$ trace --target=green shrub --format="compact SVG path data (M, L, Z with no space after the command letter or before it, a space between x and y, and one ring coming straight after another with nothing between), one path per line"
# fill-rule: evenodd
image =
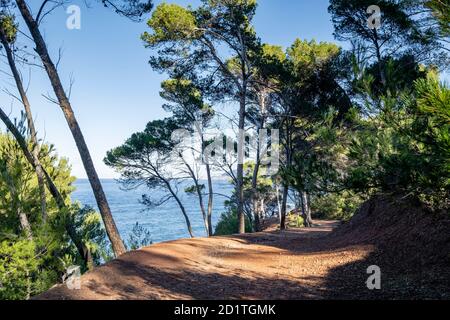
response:
M237 234L238 232L238 225L239 227L237 212L234 210L222 214L219 222L216 228L215 233L216 236L221 236ZM251 234L252 230L252 224L248 218L246 216L246 232Z
M357 195L352 192L345 191L339 194L329 194L321 196L316 196L312 198L311 207L314 218L334 220L338 220L347 221L351 219L361 204L363 203L364 199Z
M42 260L36 257L36 248L34 243L26 240L13 242L9 241L2 241L0 244L0 300L10 300L23 299L34 294L35 292L34 284L39 276L38 268Z
M127 247L131 250L137 250L143 247L149 246L149 245L153 244L150 231L145 228L141 226L137 221L134 227L133 226L132 232L129 236Z
M300 215L296 214L292 214L287 217L287 223L288 227L293 228L301 228L305 227L305 223L304 218Z

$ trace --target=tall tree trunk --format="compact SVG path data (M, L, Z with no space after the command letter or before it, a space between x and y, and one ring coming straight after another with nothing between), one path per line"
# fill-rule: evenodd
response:
M376 53L377 60L378 64L378 68L380 79L384 87L386 85L387 81L383 63L382 59L381 48L379 42L379 38L378 33L376 29L373 30L374 34L374 41Z
M260 232L261 230L261 213L259 205L260 205L260 202L256 196L254 196L253 200L252 198L252 203L254 219L254 228L255 232Z
M204 222L205 229L208 236L210 235L210 231L209 226L207 213L204 206L202 191L201 191L199 182L197 177L194 171L190 165L186 162L182 154L179 154L179 156L185 165L188 170L191 177L194 182L197 194L199 200L199 204L202 215Z
M200 209L202 213L202 216L204 221L205 229L207 236L210 236L210 228L208 220L208 216L204 206L203 200L203 196L201 191L200 186L197 180L195 180L195 183L199 200Z
M252 204L254 215L254 221L255 223L254 228L256 232L260 232L260 212L258 208L258 192L257 188L258 184L258 178L261 160L260 156L261 148L261 143L258 134L257 151L257 157L254 169L252 180Z
M281 216L282 208L280 197L280 187L278 183L276 185L276 196L277 200L278 212L280 223L281 226L281 220L282 214Z
M1 28L0 31L0 41L4 47L9 65L24 107L25 112L27 119L28 127L31 137L31 141L33 145L32 153L35 158L39 158L40 148L37 137L37 133L35 127L31 110L31 107L18 70L16 66L12 50L4 32ZM45 179L43 169L40 164L35 167L38 183L40 197L42 218L44 223L46 222L47 218L46 199L45 184Z
M311 227L312 226L311 211L310 206L309 195L306 193L308 192L302 192L302 205L303 217L305 222L305 226L307 227Z
M307 218L309 226L312 227L313 225L312 217L311 202L311 198L309 193L308 192L306 196L307 202Z
M64 114L75 141L92 188L109 238L116 257L126 253L126 248L121 238L114 220L105 194L93 162L88 148L78 123L75 117L72 107L61 82L59 75L54 64L49 55L46 45L36 22L32 16L25 1L23 0L16 0L19 9L24 20L27 25L36 46L35 50L39 54L47 73L60 106Z
M255 219L254 221L255 223L254 228L256 232L259 232L261 227L261 222L260 220L261 216L261 212L258 208L259 203L257 187L258 185L258 177L261 164L261 158L262 154L261 149L262 149L261 145L264 143L261 139L261 131L265 126L265 118L264 113L266 109L266 101L264 96L265 92L262 92L260 98L259 104L261 108L261 121L257 128L257 137L256 160L252 180L252 198L254 215Z
M195 237L192 229L191 223L184 206L179 198L177 194L173 189L169 181L163 179L163 182L166 184L167 188L172 195L176 201L180 209L181 210L185 220L187 228L191 238L193 238Z
M238 225L239 226L238 233L241 234L245 234L246 229L245 226L244 199L243 181L244 175L244 150L245 132L244 134L245 127L246 105L246 93L245 88L241 94L240 100L239 121L238 151L238 158L237 173L236 177L237 181L236 189L237 195L237 203Z
M208 183L208 193L209 191L208 199L208 203L207 216L209 231L209 235L211 238L214 234L213 226L212 221L213 206L214 196L213 185L210 165L206 163L206 168Z
M8 129L12 134L15 138L25 156L27 160L33 168L40 164L39 159L35 158L32 153L28 150L28 146L25 140L9 118L0 107L0 118L5 124ZM72 241L76 247L80 255L86 264L87 267L90 268L94 265L92 259L90 251L80 238L78 236L75 229L70 223L66 222L65 227L67 233ZM43 168L46 183L49 191L52 196L55 200L59 209L64 212L64 211L68 210L63 198L53 181L47 172Z
M174 196L176 201L178 204L181 210L184 217L189 234L191 238L193 238L195 237L193 231L189 217L186 212L185 208L182 203L178 197L179 196Z
M289 190L288 186L284 185L283 186L283 191L281 209L281 217L280 230L286 230L286 222L287 210L287 206L288 194Z
M294 126L293 119L287 119L284 124L285 126L284 128L286 137L285 138L285 145L284 147L286 155L286 162L285 167L290 168L292 164L292 156L293 152L292 141L292 129ZM281 209L281 217L280 230L286 230L287 203L289 192L289 186L285 180L283 186L282 208Z
M214 234L213 226L212 222L213 206L214 196L213 183L210 164L206 161L204 161L205 163L207 176L208 186L208 205L207 212L208 234L211 238ZM205 144L205 140L204 133L202 127L197 123L199 122L195 121L200 140L202 144L202 157L204 157L206 145Z

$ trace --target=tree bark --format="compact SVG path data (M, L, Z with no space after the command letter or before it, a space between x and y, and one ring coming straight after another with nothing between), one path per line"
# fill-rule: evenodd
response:
M33 168L40 163L39 159L35 158L31 152L28 149L27 143L20 133L9 118L0 107L0 118L5 124L8 129L12 134L15 138L25 156L27 160ZM76 247L80 255L86 264L87 267L89 268L94 265L92 259L90 251L87 247L78 236L72 225L70 223L66 223L65 226L66 231L72 241ZM59 209L62 211L68 210L68 209L62 196L51 178L44 168L43 169L46 183L50 193L55 200Z
M193 238L195 237L192 229L191 223L184 206L174 190L173 189L169 181L165 180L163 180L167 187L167 188L174 198L179 206L185 219L186 225L191 238Z
M280 230L284 231L285 229L286 231L286 225L287 207L287 202L289 189L288 186L284 185L283 186L282 204L281 207L281 217Z
M261 121L257 129L257 142L256 159L255 166L252 179L252 197L254 216L255 217L254 224L254 228L256 232L259 232L261 227L261 222L260 220L261 216L261 212L258 208L258 202L259 202L257 189L258 183L258 177L261 164L261 142L262 144L260 133L261 130L264 129L266 120L264 114L266 107L265 92L263 91L261 95L259 103L261 110ZM261 202L264 203L264 201Z
M302 192L302 206L303 216L305 224L306 227L310 227L312 226L311 209L310 210L309 196L306 192Z
M309 226L312 227L313 225L312 217L311 204L311 198L309 193L308 192L306 196L307 200L307 218Z
M26 24L33 38L36 47L35 49L42 61L60 106L64 114L75 141L85 169L92 188L109 238L115 255L117 257L125 253L126 249L124 244L121 238L114 220L105 194L86 143L79 125L74 114L72 107L61 82L59 75L53 62L49 55L46 45L36 22L31 14L25 1L23 0L16 0L17 5Z
M260 212L258 208L258 192L257 188L258 182L258 178L261 160L260 157L261 147L260 138L259 140L259 135L258 133L257 152L257 157L254 169L252 180L252 203L254 215L254 227L256 232L260 232Z
M209 237L210 232L207 213L204 206L203 199L202 191L201 191L199 182L197 177L194 171L190 165L184 159L182 154L179 154L179 156L187 168L191 177L194 182L197 194L199 200L199 204L202 215L204 222L206 233Z
M208 221L209 235L211 238L214 234L212 220L214 193L213 189L212 180L211 169L209 164L206 164L206 168L208 183L208 193L209 191L208 200L207 219Z
M214 235L212 220L213 206L214 196L213 183L210 164L206 161L203 162L205 162L208 184L208 201L207 216L208 232L208 236L211 237ZM202 128L198 123L195 118L194 119L201 143L202 143L202 157L204 157L205 150L206 146L205 145L205 141L204 132Z
M294 127L293 121L292 119L288 119L284 121L285 129L284 127L286 137L285 138L285 145L284 147L286 155L286 162L285 166L288 168L291 167L292 163L293 146L292 145L292 131ZM283 186L283 195L282 202L281 217L280 230L286 230L287 199L289 192L289 186L285 180Z
M376 29L373 30L374 34L374 41L376 53L376 55L378 63L378 69L380 77L381 83L382 81L383 86L386 86L387 81L385 72L382 60L381 48L379 42L379 38L378 33Z
M278 214L280 222L280 226L281 224L281 217L282 207L280 199L280 188L278 182L276 185L276 194L278 210Z
M25 233L26 236L29 241L33 241L33 238L31 226L27 217L26 214L19 210L18 213L19 218L21 226L21 227Z
M35 158L39 159L40 148L37 137L37 133L35 127L30 104L25 90L18 70L16 66L12 50L3 31L0 28L0 41L4 47L9 65L24 107L25 112L27 119L28 127L31 137L31 141L33 145L32 153ZM45 179L43 169L40 164L35 166L35 170L38 182L39 191L41 204L41 208L43 223L45 224L47 217L46 200L45 183Z
M238 151L238 159L236 179L237 179L236 191L237 195L237 206L238 222L238 234L245 234L246 229L245 226L244 199L243 181L244 175L244 144L245 138L244 133L245 127L246 105L246 92L244 88L241 93L240 102L239 118Z

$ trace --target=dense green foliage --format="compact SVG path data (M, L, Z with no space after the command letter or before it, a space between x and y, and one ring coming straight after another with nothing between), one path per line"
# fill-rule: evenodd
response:
M238 227L238 222L239 224L237 213L235 210L231 210L221 215L220 220L216 227L215 232L215 236L219 236L232 235L237 233ZM252 232L252 226L251 222L250 222L247 217L246 226L246 232Z
M360 192L377 191L397 193L413 194L422 198L439 207L446 205L450 189L450 169L449 119L450 101L449 88L442 84L441 85L435 77L431 76L427 79L420 79L415 82L414 91L409 95L405 95L392 106L371 120L361 119L360 124L363 129L356 133L349 149L349 157L353 164L349 171L348 183L350 187ZM398 109L393 112L392 107Z
M441 0L430 0L426 2L427 6L433 10L433 13L438 21L439 22L442 33L443 36L446 37L450 36L450 3L447 2L449 1Z
M85 270L84 263L65 231L64 226L68 223L75 229L77 234L91 251L95 263L100 264L110 258L109 244L98 213L88 208L82 209L79 204L74 204L65 210L60 210L48 193L47 206L48 217L45 224L42 219L37 178L33 169L25 159L22 152L13 138L8 134L0 134L0 299L23 299L43 292L56 283L60 282L68 267L74 265L79 265ZM70 195L74 188L72 184L74 179L70 174L70 168L66 160L57 157L51 145L41 145L41 160L45 168L65 198L66 203L70 203ZM24 214L30 226L30 236L28 236L20 218L20 214Z

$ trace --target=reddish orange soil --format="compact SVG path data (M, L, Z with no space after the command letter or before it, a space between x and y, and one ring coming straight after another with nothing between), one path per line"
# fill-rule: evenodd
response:
M422 263L413 258L405 268L404 247L392 246L394 252L387 249L386 241L391 242L395 236L410 242L411 238L394 228L381 240L373 235L380 226L373 224L374 215L373 208L363 208L356 221L331 232L338 226L337 222L316 221L316 227L283 232L269 231L252 235L176 241L158 244L141 250L129 253L83 276L81 290L70 290L62 284L41 295L38 299L236 299L379 299L450 298L450 289L448 263L441 256L436 260L427 260ZM382 291L369 291L365 282L369 276L366 272L368 267L375 264L382 269ZM417 239L416 245L411 248L417 254L417 248L425 247L427 239ZM443 247L440 241L436 250L447 250L449 246ZM357 220L364 220L362 228ZM397 208L398 204L385 204ZM421 220L416 217L415 222L421 224ZM448 236L443 241L450 244ZM400 258L404 263L398 263Z

